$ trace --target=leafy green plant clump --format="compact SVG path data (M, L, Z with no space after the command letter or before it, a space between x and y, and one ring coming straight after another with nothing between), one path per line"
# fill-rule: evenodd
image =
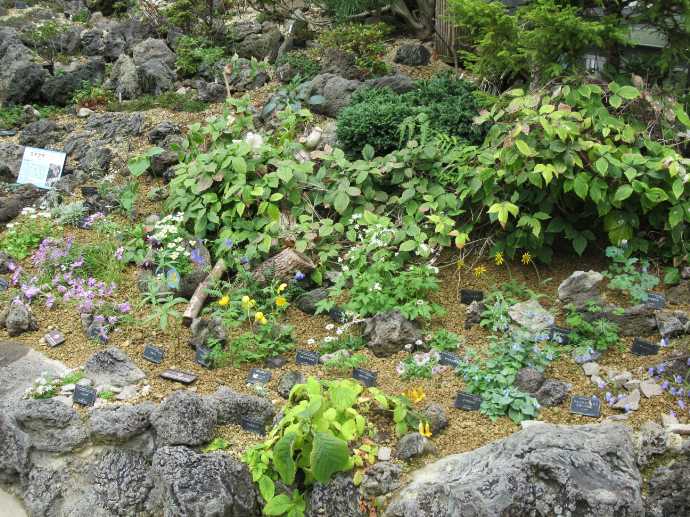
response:
M202 71L210 71L220 61L225 57L225 48L214 46L206 39L185 35L179 38L176 49L176 66L179 73L186 77L191 77Z
M617 324L605 318L586 318L584 313L580 311L571 310L566 319L566 323L573 330L569 335L569 343L575 347L579 354L588 354L594 351L603 352L619 342L619 328ZM585 310L594 316L602 309L596 305L590 304Z
M450 162L438 179L454 187L464 206L477 214L485 211L490 221L498 226L493 253L504 252L512 258L518 249L528 250L543 261L549 261L558 239L569 241L579 255L603 232L614 246L626 240L631 251L651 252L654 248L668 258L685 255L687 251L685 233L689 219L686 188L688 161L674 147L660 143L657 139L673 139L679 123L690 128L690 120L681 107L671 104L666 107L670 119L658 118L654 134L650 134L644 117L659 101L635 87L610 83L606 89L596 84L563 85L527 94L522 90L509 91L502 101L476 120L493 124L484 143L480 148L460 148L445 155ZM468 230L485 222L482 215L467 226Z
M418 81L415 90L399 95L388 89L363 89L355 92L349 105L340 112L337 119L337 135L344 148L354 154L359 154L367 144L372 146L377 153L385 153L401 147L406 142L399 128L407 118L422 114L426 115L432 129L454 136L471 143L481 142L483 130L472 122L479 111L479 102L474 94L475 88L468 82L455 76L451 73L444 73L427 80Z
M24 210L24 217L6 226L6 230L0 239L0 249L16 260L22 260L29 256L32 252L46 237L57 235L57 229L49 218L50 214L43 214L39 215L34 213L34 209L30 208Z
M647 301L649 295L649 291L658 285L659 278L649 273L649 261L646 259L639 259L628 255L625 249L617 246L610 246L606 248L606 254L612 261L612 263L604 274L609 279L608 288L625 292L634 303L641 303Z
M285 53L279 57L276 63L276 66L280 66L285 64L289 65L292 69L299 77L301 81L308 81L320 73L321 68L319 62L311 58L305 51L294 51Z
M354 55L356 65L361 71L363 75L382 75L388 72L388 65L381 59L386 49L385 39L392 29L384 23L379 23L368 25L356 23L336 25L333 29L323 32L319 38L320 45L326 49L335 49L347 52Z
M421 420L414 412L409 410L409 402L402 398L390 398L375 388L364 389L359 383L348 379L321 383L312 377L305 383L293 387L282 418L272 429L264 442L249 449L243 457L265 502L264 515L302 517L307 509L303 494L296 488L289 493L283 490L281 485L293 488L298 484L307 488L316 482L327 483L335 473L348 471L376 462L376 447L368 437L373 436L375 429L366 416L373 403L381 410L394 412L398 431L406 432L409 426L417 426Z

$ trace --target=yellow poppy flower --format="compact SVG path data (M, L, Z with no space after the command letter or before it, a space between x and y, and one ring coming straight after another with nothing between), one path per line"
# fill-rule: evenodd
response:
M281 296L280 296L276 298L275 303L278 308L281 308L287 305L288 303L286 298Z
M258 311L260 312L256 312L254 318L256 322L262 325L263 325L267 324L267 320L263 313L263 312Z
M504 257L502 253L503 252L497 252L494 257L495 264L498 266L503 265L504 263Z
M478 266L474 268L473 272L476 278L481 278L482 275L487 271L486 267L482 265L483 266Z
M280 293L284 291L287 287L287 285L286 283L282 283L277 289L277 292Z
M532 258L530 253L528 252L524 252L526 253L523 253L521 260L524 265L529 265L531 262L532 264Z
M408 399L414 403L418 403L425 399L425 392L420 388L412 388L405 391L404 394Z
M218 305L222 307L224 307L228 305L230 301L230 299L228 295L224 295L218 302Z
M420 420L419 427L419 433L423 436L427 437L427 438L432 436L432 432L430 428L430 426L428 422L421 422Z
M255 300L251 299L250 297L246 295L242 297L241 302L244 309L247 310L252 307L256 304Z

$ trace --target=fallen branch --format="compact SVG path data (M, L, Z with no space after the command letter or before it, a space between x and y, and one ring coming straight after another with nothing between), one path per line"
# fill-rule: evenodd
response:
M271 277L282 281L286 281L293 277L296 272L299 271L306 275L312 272L316 266L307 256L291 248L286 248L260 264L253 273L254 278L261 283L266 283Z
M223 259L219 259L209 274L197 287L183 315L183 324L189 327L193 321L193 320L197 318L208 296L208 288L209 284L218 281L226 271L227 267Z

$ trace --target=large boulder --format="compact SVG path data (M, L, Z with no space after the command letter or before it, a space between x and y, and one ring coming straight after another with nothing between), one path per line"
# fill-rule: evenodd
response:
M266 59L270 62L274 62L277 57L279 48L283 38L281 31L276 26L265 32L257 34L256 33L247 35L244 39L235 44L235 50L239 57L248 59L255 58L260 61Z
M0 196L0 224L8 223L18 216L23 208L31 205L46 193L46 192L31 184L27 184L14 189L5 196ZM0 313L0 321L2 317Z
M169 48L164 40L149 38L133 46L133 62L137 70L139 87L143 93L150 93L156 95L173 89L176 77L175 68L175 55ZM123 61L120 68L126 65Z
M32 447L36 450L50 452L65 452L73 450L81 446L87 441L88 433L77 412L63 403L55 399L30 399L17 402L13 412L13 416L18 428L28 435Z
M134 62L137 66L141 66L150 61L159 61L170 67L174 67L176 58L174 53L169 48L164 40L149 38L133 46L133 58Z
M41 92L43 99L49 103L64 106L70 103L76 91L83 86L84 83L99 84L103 81L105 70L105 63L102 57L95 57L90 59L85 63L78 61L71 63L67 68L60 70L60 73L46 79L42 87Z
M543 308L537 300L528 300L514 305L508 311L509 315L513 321L530 332L534 334L542 332L553 325L555 321L555 317L550 312Z
M334 74L327 73L316 76L310 81L304 83L300 88L299 94L302 98L315 100L316 96L320 102L310 102L309 107L313 112L330 117L335 118L342 109L350 104L351 97L354 91L360 87L362 83L356 80L350 80Z
M401 74L393 74L367 80L363 84L362 88L375 88L382 89L387 88L399 94L405 93L415 89L415 85L412 79L408 76Z
M114 91L116 96L124 100L137 98L141 93L141 88L137 68L132 58L125 54L121 54L113 66L110 75L104 86Z
M423 66L429 63L431 56L431 52L421 43L402 44L397 50L394 60L397 63L409 66Z
M0 444L3 444L0 448L0 482L13 482L18 480L20 476L29 470L29 455L31 443L28 435L19 429L11 416L4 411L0 413Z
M228 83L232 92L245 92L259 88L266 84L270 79L267 73L263 71L256 71L250 60L241 58L233 64L232 71L228 79Z
M155 408L150 402L137 405L108 406L94 409L91 413L89 422L92 440L96 442L123 442L131 439L147 431L150 427L149 417Z
M544 515L573 515L607 517L628 517L644 515L641 491L641 476L636 466L634 449L630 433L626 427L612 424L569 427L544 424L527 428L504 439L470 452L448 456L414 473L411 482L394 497L384 515L388 517L457 517Z
M56 142L63 138L65 134L65 128L59 125L55 121L48 119L41 119L26 125L21 132L18 139L20 144L27 146L45 148L49 147Z
M604 306L601 311L592 313L587 311L583 312L583 317L589 321L600 319L606 319L618 325L621 336L647 336L656 332L657 328L656 311L654 307L646 304L639 304L634 306L623 308L611 305Z
M136 366L123 351L116 347L112 347L95 353L85 362L84 371L85 376L93 380L95 384L117 387L123 387L131 384L135 384L142 380L146 377L145 373Z
M378 357L386 357L394 354L402 350L409 344L414 345L417 340L421 339L420 331L417 325L403 317L401 313L397 311L382 313L368 319L365 325L363 336L367 343L368 348Z
M41 96L41 88L48 75L47 71L40 65L34 62L31 50L19 41L17 36L9 31L4 31L0 35L0 101L3 105L24 104L35 101L39 101Z
M218 411L215 405L207 399L189 391L179 390L167 397L150 415L150 421L156 433L156 440L158 445L182 445L197 446L209 442L213 437L213 432L217 422Z
M250 473L245 465L223 453L200 454L186 447L163 447L154 454L151 472L155 486L152 496L155 506L161 510L159 514L167 516L249 517L261 515L261 506Z
M667 466L657 468L653 473L649 481L649 488L646 500L646 516L651 517L662 517L685 516L690 515L690 492L688 488L690 484L690 441L686 441L678 458Z
M153 485L148 458L137 451L115 448L104 451L90 467L88 473L95 499L95 510L103 508L105 515L121 516L130 515L149 515L145 511L148 497ZM77 503L76 511L84 512L86 505ZM87 491L91 493L91 485ZM100 515L99 511L94 515Z
M672 304L676 304L685 305L690 304L690 281L684 280L677 285L670 287L667 291L667 296L668 302Z
M17 299L12 301L6 309L0 313L0 328L5 328L11 337L17 336L26 332L38 330L38 325L29 305Z
M354 483L351 475L341 473L336 475L325 484L318 482L314 484L309 501L309 510L307 514L308 517L329 517L333 516L344 517L367 517L368 511L366 514L360 505L360 491Z

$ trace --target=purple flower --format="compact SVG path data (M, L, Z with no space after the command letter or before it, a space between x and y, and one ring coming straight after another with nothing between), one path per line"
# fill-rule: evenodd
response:
M398 375L402 375L404 373L405 369L403 362L399 362L396 368L396 373L397 371Z
M23 285L22 284L21 289L25 297L29 300L30 300L36 296L40 293L40 289L32 285Z
M627 413L631 411L632 409L630 405L631 404L625 404L624 407L624 411Z
M231 239L228 238L223 241L223 244L226 249L230 249L233 247L234 243L232 239Z
M615 398L610 392L606 392L605 397L606 402L610 405L614 404Z
M674 381L678 384L682 384L684 379L683 378L681 375L675 375L674 377Z
M45 306L50 309L51 308L52 308L55 302L55 298L53 295L49 294L46 297Z
M682 400L678 400L677 403L678 407L682 410L684 410L686 409L686 405L684 401Z
M305 277L305 276L301 271L297 271L294 276L294 279L297 281L302 281Z
M663 347L667 347L669 346L669 342L667 338L667 337L664 336L660 341L660 346Z
M201 252L199 248L195 248L191 251L190 258L195 264L200 265L204 265L206 261Z
M120 261L123 260L124 251L126 250L122 246L117 248L114 255L116 259Z
M84 263L84 259L83 257L79 257L76 261L73 262L70 268L71 269L81 268L82 267Z
M650 367L648 370L648 375L653 378L655 371L654 367Z
M658 373L664 373L665 369L665 365L663 363L659 365L658 364L657 369L656 367Z
M668 389L670 384L669 381L665 380L664 380L661 385L662 390L666 390Z
M117 308L118 311L123 314L129 313L131 310L131 306L129 303L125 302L118 305Z
M115 316L112 316L108 317L108 323L111 325L116 325L118 321L118 318Z
M598 384L598 388L600 389L604 389L606 387L606 383L602 381L599 381Z

